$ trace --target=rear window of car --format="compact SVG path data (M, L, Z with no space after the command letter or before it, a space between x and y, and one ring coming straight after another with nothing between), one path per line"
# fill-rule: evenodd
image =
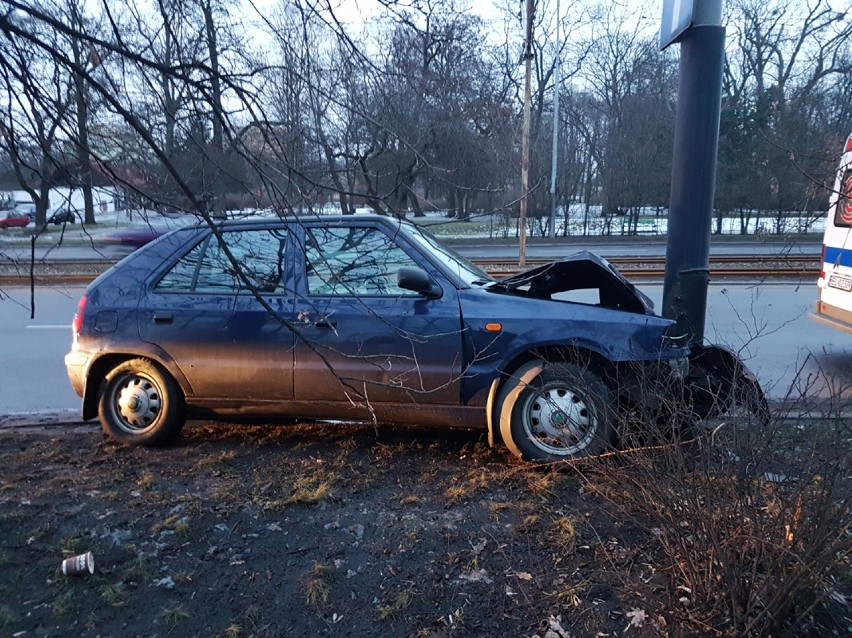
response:
M283 229L252 229L246 230L225 231L218 237L212 235L194 247L168 270L154 288L159 292L228 293L257 291L263 293L282 293L284 285L284 269L287 232ZM230 251L233 261L228 255Z

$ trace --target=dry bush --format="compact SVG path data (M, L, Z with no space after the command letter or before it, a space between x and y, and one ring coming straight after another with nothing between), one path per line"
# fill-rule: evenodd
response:
M775 419L768 425L759 425L747 412L732 410L728 416L683 430L683 414L672 410L666 420L657 415L634 415L645 423L640 440L627 436L622 442L626 450L616 464L609 460L606 470L612 480L625 488L617 506L650 532L649 566L657 573L665 575L659 610L672 610L691 626L723 635L778 636L816 629L814 625L831 618L824 604L835 594L835 576L849 571L852 543L850 520L850 425L845 419ZM687 440L672 440L674 430Z

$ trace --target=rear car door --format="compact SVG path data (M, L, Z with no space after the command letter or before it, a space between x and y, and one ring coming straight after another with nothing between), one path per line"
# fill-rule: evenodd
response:
M139 306L139 329L142 339L157 345L171 357L187 378L195 396L207 398L261 400L287 400L293 397L293 352L294 334L287 324L292 320L294 299L287 278L289 234L283 226L227 228L218 237L211 233L180 258L149 287Z
M415 249L382 225L354 220L331 225L306 225L300 235L300 250L294 250L294 267L301 277L297 283L296 323L299 334L295 347L295 398L299 401L351 402L365 396L372 403L417 403L457 405L460 398L460 376L462 371L461 326L458 291ZM397 273L400 267L422 267L437 281L443 291L440 298L428 299L397 286Z

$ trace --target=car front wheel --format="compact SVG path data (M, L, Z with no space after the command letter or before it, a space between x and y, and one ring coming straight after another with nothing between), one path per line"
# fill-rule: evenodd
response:
M185 421L185 407L181 391L172 377L157 364L147 359L131 359L118 365L107 374L102 386L99 399L99 418L104 432L122 443L154 446L170 443L178 437Z
M610 390L601 378L589 369L572 363L545 364L534 378L526 380L518 376L510 378L501 394L500 413L501 433L507 446L515 455L527 460L543 463L568 460L597 455L609 448L611 443L613 422Z

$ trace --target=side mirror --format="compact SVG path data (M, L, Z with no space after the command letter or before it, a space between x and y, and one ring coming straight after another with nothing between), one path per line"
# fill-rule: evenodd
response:
M436 299L441 297L443 293L442 289L426 271L417 267L403 267L398 270L398 287L415 292L429 299Z

